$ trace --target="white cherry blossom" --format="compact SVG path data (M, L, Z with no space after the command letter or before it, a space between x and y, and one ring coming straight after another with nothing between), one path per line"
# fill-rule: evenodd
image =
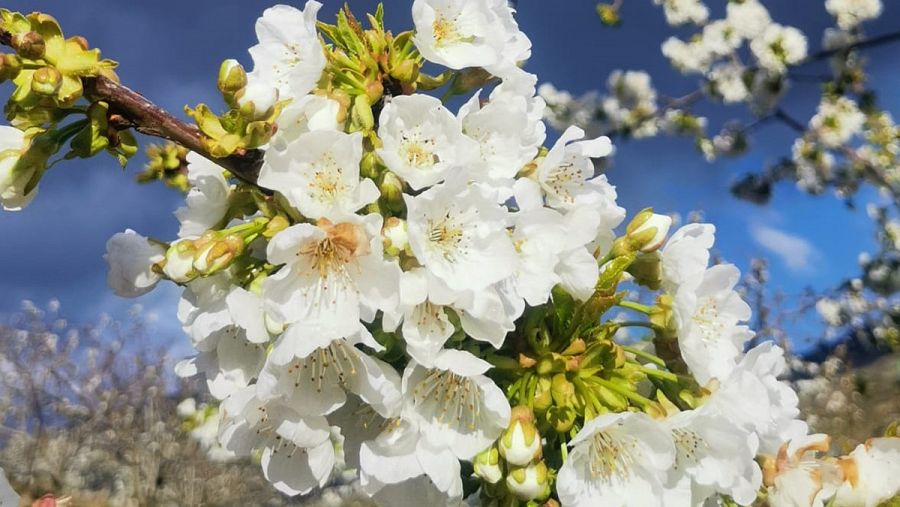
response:
M161 245L150 241L129 228L124 232L115 234L106 242L106 253L103 259L108 263L109 269L107 279L107 285L119 296L129 298L137 297L151 291L157 284L161 278L159 274L155 272L153 266L165 259L165 248Z
M642 413L623 412L598 416L587 423L569 443L570 449L567 460L559 470L556 488L563 506L586 507L600 505L612 507L633 506L662 506L666 473L675 461L676 451L671 437L665 428Z
M196 237L213 228L223 220L228 209L232 187L225 179L223 175L224 169L206 158L194 152L190 152L187 156L188 170L188 180L192 186L185 199L186 207L179 208L175 213L181 225L179 232L179 237Z
M6 211L18 211L28 206L37 194L39 186L35 185L29 190L32 181L37 175L38 167L23 163L21 157L30 145L30 141L26 137L23 131L11 126L0 126L0 205Z
M415 0L413 4L413 20L416 27L415 43L420 52L428 60L455 69L471 67L482 67L501 78L515 71L517 63L528 58L530 54L531 42L519 29L513 17L513 11L506 0Z
M301 214L310 219L330 218L335 219L354 212L377 199L380 194L374 182L367 178L360 179L359 168L363 150L361 133L347 134L339 131L316 130L301 135L283 150L270 150L266 152L265 163L260 171L259 182L262 186L280 192Z
M702 409L677 413L664 420L662 424L670 431L676 452L675 461L668 475L667 486L677 491L665 494L667 507L700 505L707 499L719 493L729 496L741 505L750 505L756 498L762 479L762 473L755 459L757 443L755 435L735 428L733 423L721 416L707 414ZM690 484L689 495L678 495L678 486L685 482Z
M318 335L321 340L344 337L356 332L361 318L368 322L374 319L376 310L390 310L396 306L399 269L396 263L383 259L380 232L382 218L378 214L364 217L349 214L344 221L334 223L323 219L316 225L304 223L289 227L273 237L267 248L267 260L273 264L283 266L279 271L264 281L262 294L267 312L274 321L284 324L299 323L307 333ZM288 361L289 354L282 357Z
M678 327L678 340L682 355L698 382L704 384L713 378L723 379L732 371L743 350L744 344L754 335L748 328L738 323L748 321L752 310L734 289L740 278L740 273L734 265L717 265L706 271L701 278L694 278L681 285L675 295L674 310L675 320Z
M249 50L254 62L254 70L248 74L248 82L277 89L281 99L299 99L310 91L319 80L326 63L324 51L320 43L316 29L316 16L322 4L314 0L309 0L302 11L287 5L277 5L265 10L261 18L256 22L256 34L260 42Z
M400 417L413 423L432 447L446 449L459 459L470 460L479 452L490 446L508 425L510 414L509 403L500 388L484 374L491 365L467 352L456 350L445 350L439 354L431 369L411 362L404 372L402 383L404 403Z
M463 134L459 121L437 98L422 94L394 97L385 107L380 114L378 135L384 145L376 151L389 169L405 180L415 191L438 183L454 172L463 170L477 149L477 143Z
M496 203L496 198L489 190L477 185L468 185L463 181L456 180L432 188L414 197L405 196L408 212L408 231L410 247L416 258L421 264L453 290L480 290L512 275L516 267L516 255L513 243L505 231L509 221L508 210Z
M775 454L783 442L807 433L807 424L799 419L798 396L786 383L779 381L777 377L785 372L784 350L768 341L751 349L737 364L729 376L724 379L706 402L703 409L709 413L721 415L738 427L757 435L760 443L759 453Z

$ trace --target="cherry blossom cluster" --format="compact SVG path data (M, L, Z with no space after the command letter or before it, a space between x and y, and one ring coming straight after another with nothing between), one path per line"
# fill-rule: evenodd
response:
M205 104L189 110L203 136L203 152L158 148L144 177L187 188L185 205L175 212L181 228L173 241L152 240L128 229L108 240L109 286L121 297L140 297L166 279L184 287L176 314L197 353L175 366L180 377L202 377L219 408L181 405L198 438L226 454L255 458L274 487L288 495L305 495L325 486L341 469L355 472L361 489L380 506L462 505L466 501L490 506L697 505L712 501L751 506L762 493L776 507L800 498L833 497L837 506L888 499L900 490L890 474L900 458L897 438L878 439L836 462L807 456L824 445L799 417L795 392L778 378L786 369L782 348L768 342L750 348L750 308L736 289L741 273L731 264L710 265L715 229L711 224L689 224L668 235L673 220L648 208L628 216L596 163L614 152L610 139L572 126L550 141L543 122L548 106L536 90L538 78L521 68L532 48L506 0L415 0L411 6L415 29L395 34L385 29L383 6L367 16L367 29L346 6L333 26L317 19L321 4L311 0L302 9L276 4L257 20L251 72L232 59L222 63L217 86L230 110L218 116ZM767 24L751 35L719 29L720 44L746 40L766 71L777 74L806 54L792 29ZM601 103L609 122L625 127L658 112L646 74L618 72L609 82L614 96ZM263 157L256 177L228 171L218 161L253 151ZM708 14L692 2L662 2L672 22L702 22ZM698 129L696 118L666 113L673 129ZM445 99L460 95L467 99L454 111ZM612 311L634 314L634 321L609 317ZM861 481L861 472L876 469L882 475ZM809 458L824 472L807 474ZM443 99L424 92L444 88Z

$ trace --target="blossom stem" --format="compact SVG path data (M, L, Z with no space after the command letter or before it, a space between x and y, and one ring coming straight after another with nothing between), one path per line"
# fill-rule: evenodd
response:
M636 364L636 368L643 373L648 376L654 376L666 380L673 382L677 382L679 378L676 374L666 371L648 367L642 365Z
M655 355L645 351L639 349L635 347L623 345L619 345L623 350L632 354L636 356L647 360L661 367L665 367L665 361Z
M652 313L653 307L630 301L621 301L616 305L618 306L629 309L649 315Z

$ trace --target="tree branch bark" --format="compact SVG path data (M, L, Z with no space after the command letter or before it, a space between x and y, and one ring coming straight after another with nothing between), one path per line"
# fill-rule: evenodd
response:
M851 44L833 49L823 50L810 55L797 65L802 65L828 58L840 53L857 49L862 49L879 46L890 42L900 41L900 30L861 40Z
M118 129L133 128L140 133L173 141L201 155L228 170L236 177L244 182L264 190L257 182L264 155L263 150L248 150L223 158L216 158L210 155L202 143L203 135L198 128L180 120L156 105L138 93L105 77L83 77L85 92L92 100L101 100L109 104L111 113L110 120L113 127Z
M103 101L110 105L110 126L121 131L130 127L143 134L173 141L201 155L231 172L236 178L269 194L272 192L257 183L264 153L260 149L247 150L222 158L212 157L203 144L203 134L199 129L177 118L155 104L139 93L106 77L82 77L85 95L93 101ZM12 47L12 35L8 31L0 30L0 44Z

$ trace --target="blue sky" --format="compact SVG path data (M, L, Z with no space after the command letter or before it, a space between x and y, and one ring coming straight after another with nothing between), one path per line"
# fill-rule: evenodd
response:
M770 257L773 285L792 295L806 287L827 288L856 273L856 255L873 244L871 224L862 209L851 211L831 196L811 197L784 183L778 187L771 205L761 207L735 200L726 190L739 175L753 171L789 152L795 134L783 126L773 125L757 133L751 156L707 164L686 139L663 138L620 143L610 179L618 188L621 204L633 211L652 204L658 211L686 213L699 208L719 228L717 248L724 257L744 269L752 256ZM0 213L0 315L18 310L20 300L28 298L40 305L55 297L61 301L63 313L73 320L91 320L104 311L118 317L136 302L158 315L157 336L178 339L174 312L178 290L167 285L136 301L116 298L105 286L104 244L110 235L128 228L156 237L173 238L178 226L172 213L179 205L180 195L159 185L139 186L133 180L144 159L138 158L123 172L111 157L59 164L45 176L38 198L24 213ZM254 21L270 2L209 0L137 2L106 0L57 1L49 0L7 0L5 8L25 11L40 10L55 15L68 35L81 34L108 57L119 61L122 81L174 113L200 102L219 105L214 79L221 60L234 57L251 66L246 49L255 43ZM617 30L603 27L594 13L595 0L520 0L518 21L533 43L533 56L525 68L559 87L577 93L605 86L606 76L614 69L648 69L662 95L677 96L696 89L696 79L676 74L660 54L659 45L671 32L660 9L649 0L628 0L622 9L624 24ZM811 35L810 46L816 50L822 30L832 24L821 0L767 1L775 21L794 25ZM894 112L900 105L900 73L896 68L896 46L869 50L872 77L884 106ZM797 83L784 105L796 117L809 118L816 106L816 90L813 84ZM412 26L408 1L386 1L387 23L397 32ZM867 27L870 34L879 34L898 29L900 4L888 0L881 19ZM748 114L740 108L705 110L712 126ZM319 19L330 20L342 2L327 0ZM350 5L358 14L373 9L375 2L352 0ZM714 14L723 10L724 1L709 1Z

